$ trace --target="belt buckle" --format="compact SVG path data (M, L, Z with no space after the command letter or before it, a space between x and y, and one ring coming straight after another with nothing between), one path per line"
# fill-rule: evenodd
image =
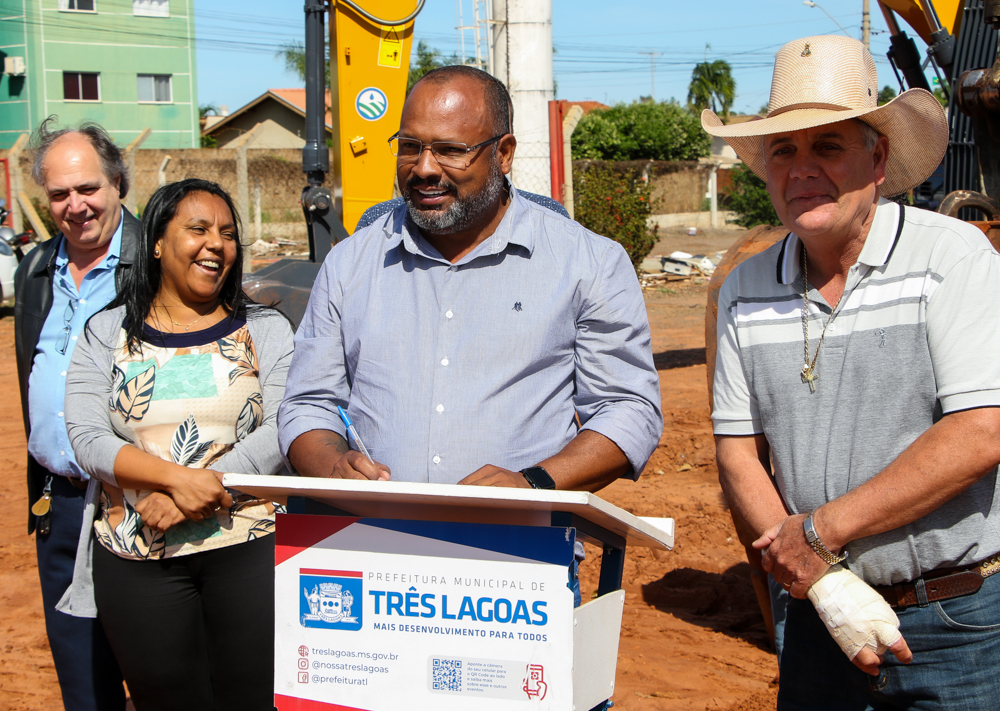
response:
M908 604L905 602L906 594L903 589L903 586L909 583L896 583L891 586L892 591L895 596L895 602L890 604L891 607L902 610L907 608Z

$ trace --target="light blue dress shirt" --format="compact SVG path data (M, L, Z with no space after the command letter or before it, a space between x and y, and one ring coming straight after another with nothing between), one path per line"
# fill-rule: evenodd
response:
M28 442L28 451L34 459L51 472L64 476L90 478L76 462L66 429L64 415L65 383L74 348L89 318L107 305L116 295L115 272L120 256L124 220L120 219L106 255L102 261L87 273L78 289L69 271L65 237L61 238L52 283L52 305L40 334L29 376L28 394L31 429Z
M577 433L576 412L584 427L606 435L624 451L638 477L662 434L659 383L653 363L647 313L636 273L622 246L521 197L512 189L512 202L494 234L454 265L442 257L410 222L402 205L332 249L320 271L295 340L295 349L279 417L279 442L284 455L297 436L316 428L346 433L336 408L344 406L374 459L389 466L394 480L453 484L487 463L517 471L558 453Z

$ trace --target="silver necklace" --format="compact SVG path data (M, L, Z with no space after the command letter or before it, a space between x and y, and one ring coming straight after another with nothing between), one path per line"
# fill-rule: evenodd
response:
M818 376L815 370L819 352L829 326L833 319L837 308L843 296L843 292L834 305L830 315L825 324L815 351L810 360L809 333L809 311L810 301L808 295L809 284L808 279L808 260L806 251L803 245L802 257L803 275L804 286L803 291L804 306L802 316L802 321L804 344L804 364L801 370L801 382L808 384L811 392L815 393Z

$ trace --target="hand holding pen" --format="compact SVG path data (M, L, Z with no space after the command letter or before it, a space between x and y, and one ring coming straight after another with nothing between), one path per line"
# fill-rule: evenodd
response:
M349 457L345 455L335 468L333 476L341 478L359 478L388 480L391 476L388 467L373 460L367 448L361 440L355 427L344 409L338 405L338 412L347 429L349 444L353 442L354 448L364 456L365 460L358 461L358 457ZM346 465L355 475L347 474L343 469L342 464Z

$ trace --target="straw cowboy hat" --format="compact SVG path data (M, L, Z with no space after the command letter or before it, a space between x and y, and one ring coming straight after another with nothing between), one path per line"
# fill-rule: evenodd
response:
M794 131L858 118L889 139L889 151L885 180L879 191L884 196L898 195L922 183L940 164L948 145L948 125L942 106L931 93L923 89L909 89L882 107L878 106L878 78L873 58L861 42L844 36L825 35L798 39L783 46L776 56L767 118L726 126L714 112L706 110L701 113L702 126L710 135L723 137L756 175L766 180L763 152L763 136Z

